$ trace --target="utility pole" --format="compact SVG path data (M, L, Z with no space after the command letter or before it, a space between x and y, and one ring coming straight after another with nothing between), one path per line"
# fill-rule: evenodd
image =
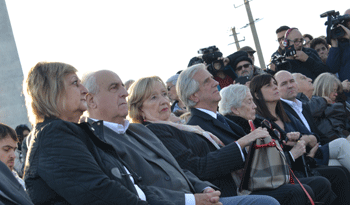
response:
M238 34L240 33L236 33L236 30L234 26L231 30L232 31L232 35L234 38L234 42L236 45L237 50L241 49L240 48L239 42L240 42L245 40L245 36L243 40L239 41L237 35ZM234 43L230 43L229 45L233 44Z
M263 55L261 49L260 44L257 33L255 26L255 25L251 11L249 3L249 0L244 0L244 3L246 8L249 21L249 22L251 29L255 44L255 45L257 52L260 64L260 66L262 69L266 69L265 64L263 57Z

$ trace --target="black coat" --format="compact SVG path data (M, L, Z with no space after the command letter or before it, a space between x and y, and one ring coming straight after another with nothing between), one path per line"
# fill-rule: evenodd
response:
M139 205L148 203L139 199L135 188L123 166L126 166L133 176L137 176L126 164L122 162L114 150L112 146L102 141L92 132L91 128L87 123L77 124L57 119L47 119L42 123L37 124L30 141L27 160L30 163L25 166L25 173L24 178L29 196L35 204L123 204L127 205L132 204ZM140 187L144 190L148 202L152 202L160 204L168 203L154 194L145 187Z

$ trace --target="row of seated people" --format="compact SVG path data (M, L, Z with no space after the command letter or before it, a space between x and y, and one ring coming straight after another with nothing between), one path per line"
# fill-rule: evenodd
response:
M218 83L207 70L205 64L198 64L185 69L179 76L176 85L181 100L191 112L191 116L186 124L172 122L168 89L159 77L142 78L133 83L128 94L121 80L115 72L105 70L93 72L85 76L81 82L76 74L77 70L69 64L40 62L30 70L25 85L27 109L32 114L30 118L34 128L28 137L28 150L24 170L24 179L27 193L34 204L308 204L309 200L299 184L285 184L273 190L259 190L245 196L237 196L237 186L233 180L231 173L243 167L246 155L246 148L251 142L270 135L266 128L258 128L251 132L245 131L243 127L217 113L218 104L222 98L217 87ZM325 151L317 152L319 136L306 130L291 130L296 128L289 124L295 120L289 115L279 113L280 97L275 79L269 74L255 76L250 83L251 95L257 99L248 99L251 106L260 99L270 111L270 115L258 112L261 118L269 119L274 127L279 128L285 142L285 150L293 170L300 173L298 177L314 201L326 204L349 204L349 174L343 159L340 155L330 154L332 145L321 145L329 149L328 160ZM310 146L309 157L319 163L317 168L311 168L309 172L302 173L304 165L297 162L306 151ZM331 159L344 166L328 166ZM87 109L87 117L80 118ZM129 115L132 123L125 119ZM316 160L328 161L322 164Z

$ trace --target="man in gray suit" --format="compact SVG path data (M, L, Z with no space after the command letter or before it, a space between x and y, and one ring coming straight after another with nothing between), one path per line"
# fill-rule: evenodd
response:
M152 185L153 191L165 199L168 199L176 204L181 204L185 205L194 204L235 204L248 202L243 204L252 204L254 197L234 197L221 198L219 203L220 191L215 191L216 187L210 183L201 181L189 171L182 170L174 158L161 142L151 131L141 124L131 124L125 119L128 114L128 108L126 98L128 94L122 83L118 75L112 71L102 70L84 76L82 82L89 92L87 98L89 119L87 120L93 126L95 134L100 138L113 146L123 161L129 165L139 176L133 177L139 180L141 184L148 185ZM274 199L266 198L268 204L279 204Z

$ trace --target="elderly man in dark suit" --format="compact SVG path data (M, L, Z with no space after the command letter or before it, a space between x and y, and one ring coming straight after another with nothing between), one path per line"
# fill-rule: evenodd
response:
M199 64L188 68L181 73L178 80L177 85L178 94L181 99L191 111L191 116L188 122L189 125L198 125L203 129L212 133L221 139L224 144L235 142L237 145L236 149L239 149L238 153L235 157L239 160L245 161L245 157L246 153L244 148L255 138L245 138L246 134L241 127L218 113L217 114L218 104L221 99L221 97L217 88L218 83L213 78L211 74L206 69L205 64ZM315 178L311 177L306 179L301 179L301 181L306 187L310 186L315 195L316 201L327 201L330 196L331 190L329 186L325 185L330 183L324 177L317 177ZM319 178L325 181L325 184L318 181Z
M305 136L303 135L301 139L305 140L306 144L310 146L316 145L318 149L314 158L315 158L320 167L315 169L322 174L321 175L329 179L332 184L333 191L337 194L338 198L335 203L340 204L348 204L350 203L349 188L350 153L350 143L344 138L331 141L324 134L320 132L312 116L310 108L308 104L300 102L297 98L298 90L298 86L295 79L291 73L287 71L280 71L275 74L275 77L278 83L278 90L280 93L281 99L284 109L298 119L308 130L314 134ZM328 167L328 165L332 166L334 167Z
M118 75L112 71L102 70L84 76L82 82L89 92L87 98L89 119L88 122L93 126L95 134L105 142L112 145L124 162L128 164L130 168L139 174L136 178L140 179L140 184L150 186L151 189L161 197L177 204L189 205L190 204L222 204L235 204L233 197L219 198L221 191L215 191L216 187L210 183L199 180L195 175L188 171L182 170L174 158L161 142L151 131L141 124L134 124L125 119L128 114L128 107L126 102L126 98L128 94L121 81Z

